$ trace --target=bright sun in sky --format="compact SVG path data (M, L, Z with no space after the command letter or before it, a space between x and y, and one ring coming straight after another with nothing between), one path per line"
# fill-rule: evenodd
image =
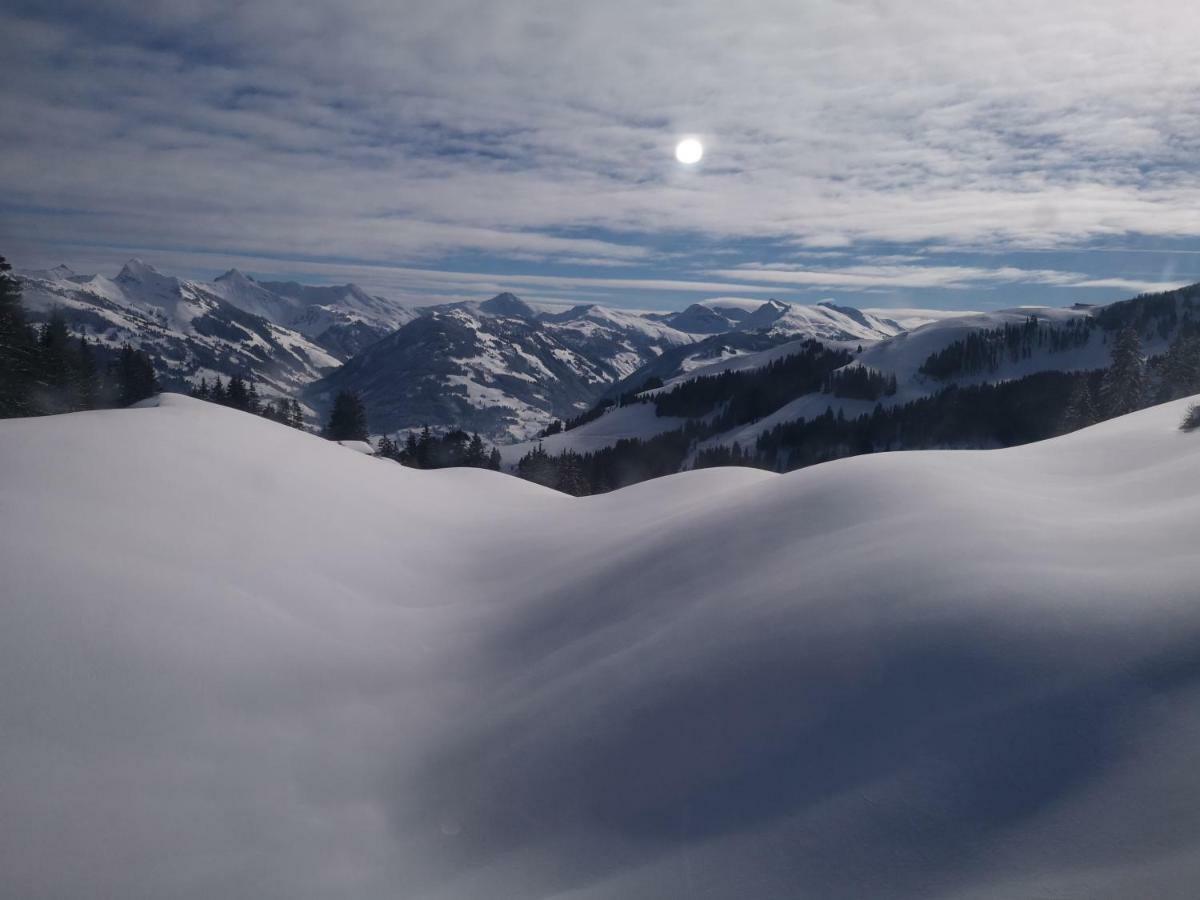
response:
M675 155L678 161L685 164L693 164L699 161L703 155L703 145L697 140L693 138L686 138L678 143L675 149Z

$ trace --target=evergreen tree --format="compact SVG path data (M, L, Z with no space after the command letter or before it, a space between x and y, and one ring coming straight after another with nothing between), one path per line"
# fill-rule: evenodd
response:
M555 460L548 453L540 442L534 449L530 451L517 462L517 474L522 478L549 487L556 487L558 480L558 467Z
M484 444L477 432L472 437L466 451L464 465L475 467L485 467L487 464L487 456Z
M579 454L571 451L565 451L557 458L557 474L554 486L559 491L575 496L583 496L590 492L587 480L584 474L582 459Z
M220 376L217 376L211 389L210 394L211 401L221 405L225 405L227 401L227 396L225 387L221 380Z
M292 427L299 430L304 430L304 423L302 410L299 404L295 399L288 400L288 424Z
M51 311L49 320L42 326L37 345L36 380L40 397L41 413L62 413L76 408L73 395L76 375L76 348L70 334L65 317L60 309L56 307Z
M493 447L489 458L487 467L494 471L501 471L502 459L499 449L495 447Z
M1136 330L1131 326L1126 326L1117 334L1112 351L1112 363L1105 375L1101 387L1101 403L1105 417L1119 416L1142 408L1145 402L1146 392L1145 372L1141 344Z
M240 375L233 375L229 382L226 393L226 402L229 407L243 411L250 411L250 403L249 392L245 382Z
M11 274L11 266L0 256L0 417L29 415L33 412L30 395L33 378L33 340L25 319L19 282Z
M331 440L368 441L368 430L366 409L359 395L353 391L343 390L337 394L325 431L325 436Z
M431 464L432 448L433 440L430 427L426 424L422 430L420 436L417 441L416 451L414 455L417 467L422 469L429 468Z
M1181 424L1180 429L1186 432L1190 432L1200 428L1200 404L1192 404L1187 411Z
M375 455L386 458L393 459L397 458L399 451L399 447L386 435L382 435L376 444Z
M1090 378L1084 374L1077 377L1076 382L1069 399L1063 418L1063 426L1065 431L1070 432L1095 424L1100 418L1092 391Z
M260 411L260 398L256 386L254 382L250 382L247 391L247 411L256 414Z
M406 462L410 465L416 466L418 458L419 448L417 437L415 433L410 431L407 435L405 445L404 454Z
M155 395L159 389L152 362L147 354L126 344L121 348L116 359L110 367L110 373L116 389L116 402L118 406L128 406Z
M92 345L85 335L80 337L77 355L76 393L77 401L77 408L85 410L96 409L100 401L101 383Z
M1163 401L1189 396L1200 392L1200 338L1193 334L1185 334L1181 328L1162 359L1162 379L1158 398Z

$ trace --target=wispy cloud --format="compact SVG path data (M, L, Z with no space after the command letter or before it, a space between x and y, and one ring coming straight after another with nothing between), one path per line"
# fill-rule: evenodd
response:
M970 288L999 283L1025 284L1076 285L1086 276L1053 270L1029 270L1012 267L987 268L946 265L869 265L830 269L793 268L777 264L747 264L736 268L715 270L711 274L729 278L738 278L754 282L828 289L855 289L880 287L933 288Z
M757 241L796 251L841 252L854 264L870 244L984 249L1065 248L1132 235L1166 239L1200 238L1200 49L1188 4L1099 0L971 5L930 0L918 10L833 0L807 4L770 0L738 6L707 0L681 5L614 0L603 4L277 0L59 2L50 5L17 0L0 17L8 54L0 107L7 127L0 165L6 190L0 240L40 263L68 245L204 250L276 259L357 260L414 267L469 269L484 260L575 269L624 267L635 281L692 281L718 258L737 264L761 259ZM914 288L1011 282L919 263L884 283ZM675 165L670 146L681 133L699 133L709 146L704 163L692 172ZM829 287L865 285L880 275L847 269ZM1128 274L1088 269L1079 286L1098 286Z

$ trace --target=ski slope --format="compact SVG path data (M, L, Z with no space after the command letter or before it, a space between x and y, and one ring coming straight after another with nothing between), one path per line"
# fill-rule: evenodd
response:
M158 407L0 422L0 679L0 862L5 894L16 897L331 898L880 898L1193 898L1200 873L1200 784L1194 762L1200 730L1200 436L1176 430L1187 402L1170 403L1039 445L996 451L934 451L857 457L782 475L738 468L687 473L580 500L485 470L414 471L232 410L166 394Z

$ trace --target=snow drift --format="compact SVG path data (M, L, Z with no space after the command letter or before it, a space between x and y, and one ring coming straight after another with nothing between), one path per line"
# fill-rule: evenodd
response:
M1186 403L1170 403L1043 444L1002 451L897 453L850 459L782 476L737 469L691 472L581 501L478 469L415 472L241 413L167 395L159 407L0 422L1 604L0 870L10 896L479 898L846 897L1192 897L1200 872L1200 782L1194 772L1200 725L1200 435L1176 431Z

